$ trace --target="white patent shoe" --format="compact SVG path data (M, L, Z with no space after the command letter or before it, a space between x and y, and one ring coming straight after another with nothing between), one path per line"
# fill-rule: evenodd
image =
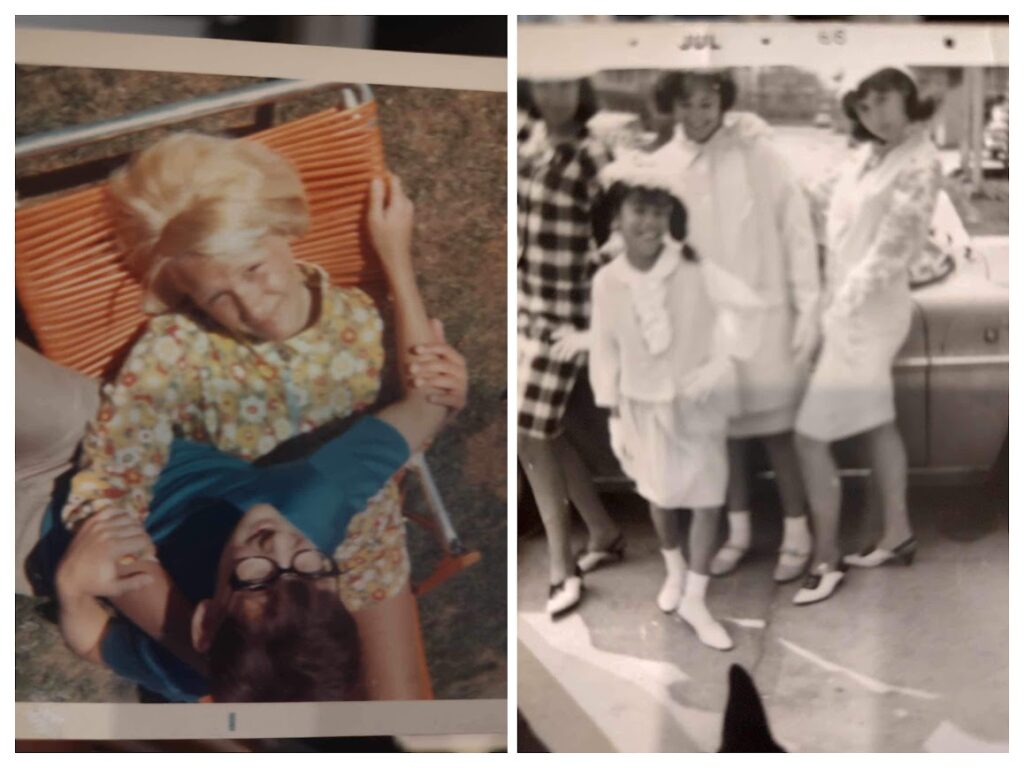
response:
M793 603L797 605L807 605L823 601L831 597L841 584L845 574L846 566L842 564L836 569L831 569L827 563L820 563L806 576L801 588L794 596Z
M575 573L557 584L551 585L549 589L549 596L546 606L546 611L551 619L557 619L567 614L577 607L581 601L584 587L581 573L577 569Z

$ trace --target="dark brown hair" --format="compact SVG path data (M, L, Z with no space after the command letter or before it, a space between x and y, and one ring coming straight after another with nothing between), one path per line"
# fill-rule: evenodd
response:
M662 190L640 186L631 186L621 182L615 182L601 198L592 215L592 222L595 238L599 245L603 245L611 235L611 224L628 197L635 196L644 204L655 204L669 200L672 206L669 222L669 231L673 238L684 243L683 248L683 257L690 261L697 261L696 252L685 242L688 232L688 216L685 206L675 197Z
M912 78L898 68L888 67L879 70L860 82L857 88L846 93L842 99L842 109L851 122L851 134L857 141L881 141L878 137L870 133L857 116L856 104L869 93L895 91L902 95L905 112L910 122L920 122L932 117L937 107L937 101L932 98L923 99L919 96L918 89Z
M208 655L212 698L219 702L336 701L363 698L363 691L358 634L354 620L334 592L321 589L304 580L281 578L256 599L266 599L260 610L248 612L241 610L230 611L216 632Z
M711 70L707 71L691 70L663 72L657 79L654 88L654 101L658 110L664 113L671 113L676 102L688 99L692 93L695 83L704 85L719 93L722 114L732 108L736 102L738 90L731 72L727 70Z
M595 90L589 78L579 78L577 81L579 85L579 98L577 110L572 119L580 128L584 128L589 120L598 112L598 104ZM534 101L530 81L526 79L518 79L517 84L517 97L518 109L526 111L531 118L542 119L541 114Z

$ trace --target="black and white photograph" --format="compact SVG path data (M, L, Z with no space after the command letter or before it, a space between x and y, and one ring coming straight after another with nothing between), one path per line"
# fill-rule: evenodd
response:
M479 733L478 717L452 721L435 700L468 701L475 712L497 712L493 732L503 731L506 666L506 139L505 92L365 84L355 69L326 81L192 72L195 62L182 55L177 71L22 64L15 66L16 188L14 271L17 277L15 698L25 715L23 737L56 736L74 719L61 705L148 705L169 736L182 709L160 704L280 702L424 702L423 721L449 722L448 733ZM329 712L287 715L257 736L431 733L380 711L356 726ZM197 736L253 737L241 708L208 712Z
M519 751L771 751L850 752L1007 751L1009 742L1008 482L1009 382L1009 78L1006 22L969 25L914 23L715 23L555 20L520 17L517 102L517 209L518 689Z

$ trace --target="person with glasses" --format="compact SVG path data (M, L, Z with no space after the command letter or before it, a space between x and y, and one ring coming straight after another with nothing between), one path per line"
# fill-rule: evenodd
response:
M77 654L106 666L169 701L192 701L210 694L218 701L254 701L424 697L430 684L421 678L415 604L405 578L395 599L352 610L343 599L356 590L391 593L373 580L400 569L402 552L382 548L383 558L338 574L332 558L360 517L363 540L390 541L402 521L370 512L395 472L466 402L466 365L426 314L411 262L413 207L397 177L373 180L370 190L366 227L392 289L399 364L407 384L404 397L374 414L359 416L376 398L383 359L380 317L370 298L357 289L332 287L318 269L293 261L288 243L309 225L304 191L287 161L253 142L177 133L142 152L111 181L130 268L143 280L147 297L163 306L131 349L115 379L104 387L62 506L56 498L29 567L34 581L57 595L63 638ZM19 393L29 391L20 378L47 361L19 348ZM389 611L395 601L411 610Z

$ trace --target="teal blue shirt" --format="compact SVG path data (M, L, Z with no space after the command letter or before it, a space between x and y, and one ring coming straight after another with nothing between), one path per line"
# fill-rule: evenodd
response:
M175 439L168 462L157 481L145 525L157 549L159 560L171 579L193 604L213 596L221 551L245 511L257 503L271 504L322 551L331 555L344 538L349 522L409 458L409 447L399 431L375 417L362 417L348 430L303 459L267 467L258 467L204 444ZM193 701L209 692L206 680L130 622L112 618L101 646L103 660L113 671L172 701Z

